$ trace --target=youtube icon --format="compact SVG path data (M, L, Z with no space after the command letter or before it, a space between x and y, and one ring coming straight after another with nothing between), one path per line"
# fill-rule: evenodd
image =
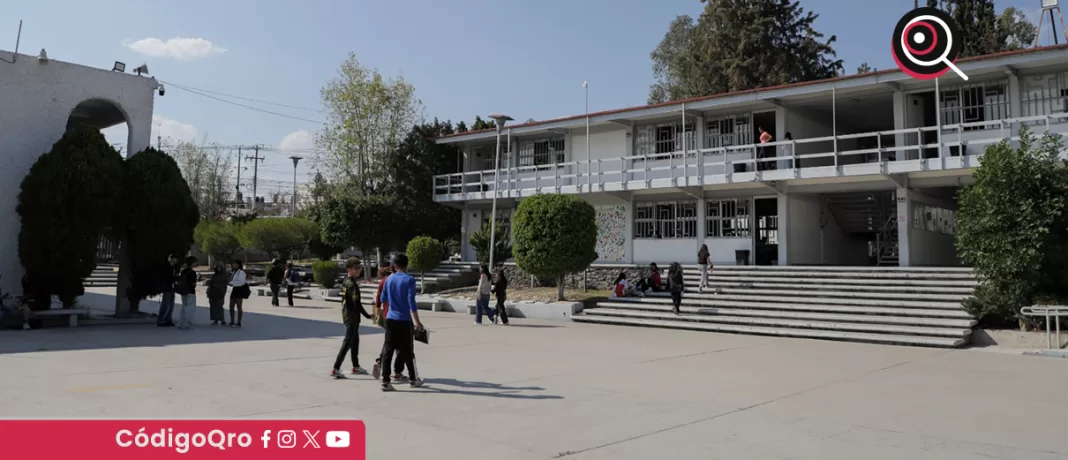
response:
M350 435L348 431L329 431L326 435L326 446L332 448L348 448L350 445Z

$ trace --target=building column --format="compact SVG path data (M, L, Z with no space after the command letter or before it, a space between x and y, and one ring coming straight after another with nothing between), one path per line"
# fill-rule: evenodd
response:
M625 253L624 261L628 263L634 263L634 228L635 224L634 217L634 204L633 195L631 195L625 204L625 214L626 228L624 249Z
M707 201L703 196L696 200L697 204L696 225L696 232L697 240L695 249L699 250L704 241L706 236L707 216Z
M1009 118L1015 118L1023 116L1021 101L1021 87L1019 77L1014 74L1010 74L1008 78L1007 93L1010 109ZM1015 133L1010 132L1006 134L1010 136Z
M790 197L788 193L779 193L777 196L778 244L778 265L783 266L789 265L789 223L790 219L789 212L789 201ZM754 220L753 230L754 232L754 253L755 255L756 228L756 224ZM754 210L752 214L755 220L755 201L754 204Z
M911 266L910 257L910 232L912 227L911 200L909 196L909 192L907 188L898 188L895 193L896 199L897 213L899 256L899 266L903 267L907 267Z
M904 91L893 91L892 99L893 105L894 129L897 130L905 129L907 125L906 114L906 99ZM894 135L894 143L896 147L901 147L906 145L906 134L899 133ZM905 159L907 151L902 150L895 150L896 158L901 159Z

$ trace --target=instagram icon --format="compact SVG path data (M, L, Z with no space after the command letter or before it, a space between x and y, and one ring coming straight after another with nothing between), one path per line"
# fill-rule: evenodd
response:
M278 432L277 443L278 448L286 449L290 449L295 448L297 443L295 431L291 430L283 430Z

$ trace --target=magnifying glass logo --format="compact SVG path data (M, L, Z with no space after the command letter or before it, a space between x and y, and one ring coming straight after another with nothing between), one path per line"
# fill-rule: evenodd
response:
M959 69L954 63L960 51L960 42L954 38L960 36L959 28L948 14L935 8L919 8L909 12L899 20L892 39L892 54L899 68L906 73L915 78L927 80L939 77L951 70L965 80L969 77Z

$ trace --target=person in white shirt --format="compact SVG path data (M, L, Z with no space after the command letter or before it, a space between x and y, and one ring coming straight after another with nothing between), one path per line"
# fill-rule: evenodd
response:
M249 298L251 291L247 283L247 275L243 268L243 262L236 260L232 262L232 271L229 285L232 286L229 306L231 327L242 327L243 309L243 300ZM235 320L235 306L236 308L236 323Z
M786 144L781 146L782 152L781 157L786 157L786 159L780 161L780 169L789 169L800 166L798 161L791 158L794 154L794 144ZM792 133L787 132L784 137L784 141L793 141Z

